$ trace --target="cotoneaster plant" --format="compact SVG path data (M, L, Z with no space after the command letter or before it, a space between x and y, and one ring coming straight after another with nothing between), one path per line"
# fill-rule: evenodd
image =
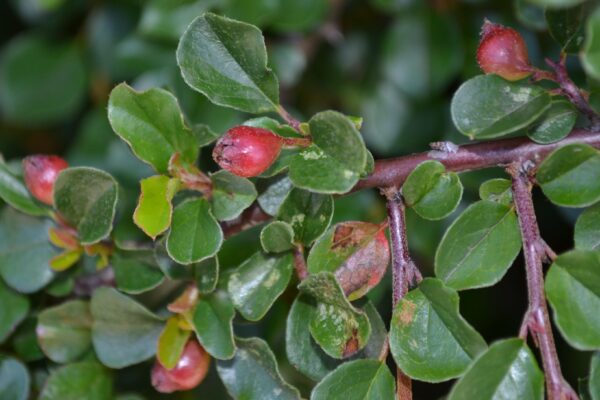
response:
M571 22L578 14L587 31L581 57L589 78L600 78L597 43L600 32L600 9L590 15L547 8L546 22L564 50L557 61L547 60L548 70L530 62L526 41L516 30L485 20L475 59L484 73L466 80L455 93L449 110L456 129L474 143L434 142L428 151L376 161L363 140L363 119L333 110L320 111L308 118L297 119L281 105L279 80L269 65L264 38L256 26L208 12L192 20L179 39L175 58L184 83L216 105L258 116L216 132L204 125L189 123L177 94L161 87L139 89L122 82L109 91L106 117L113 131L151 171L131 194L108 173L96 167L72 166L58 156L35 155L25 158L20 168L0 163L0 197L8 204L0 218L0 305L0 342L14 334L10 353L0 359L0 398L23 399L36 395L45 400L73 398L98 400L144 398L118 392L132 375L144 375L147 398L194 390L189 396L202 396L204 386L219 380L231 398L249 400L278 399L413 399L413 382L438 383L452 381L448 400L537 399L600 399L600 212L600 117L592 105L595 94L576 85L567 72L567 57L576 34ZM461 292L495 286L522 253L524 262L528 303L519 326L511 335L489 343L461 313ZM538 225L532 194L535 186L555 205L586 210L576 217L574 248L558 255L547 243ZM408 210L423 221L452 219L436 247L433 271L422 270L409 250ZM335 200L367 188L379 189L388 214L376 221L334 220ZM556 350L555 333L578 351L593 352L585 380L576 388L565 379ZM502 177L478 183L478 199L467 198L459 173L500 167ZM391 313L385 322L374 300L386 295L385 284L391 285ZM121 232L123 219L135 225L146 237L134 241ZM254 242L253 252L246 255L235 238ZM136 202L131 214L119 207L127 198ZM233 266L228 257L240 252L244 259ZM37 385L22 361L35 368ZM25 342L38 352L24 351Z

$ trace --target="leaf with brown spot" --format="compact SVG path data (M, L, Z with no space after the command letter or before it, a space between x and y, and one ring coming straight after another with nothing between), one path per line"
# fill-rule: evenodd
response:
M389 245L382 225L357 221L350 221L336 224L317 240L308 257L308 269L311 274L326 271L334 273L349 300L354 300L361 297L378 284L384 275L390 259Z
M313 297L317 303L316 311L309 322L309 329L313 338L329 356L339 359L349 357L365 347L371 333L371 326L368 318L364 311L357 309L348 301L334 275L329 272L321 272L316 274L312 274L297 287L302 292Z

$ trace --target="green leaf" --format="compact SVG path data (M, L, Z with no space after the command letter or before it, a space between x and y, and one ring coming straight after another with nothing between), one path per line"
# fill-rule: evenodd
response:
M574 7L568 8L562 8L558 9L546 8L545 15L549 32L554 39L561 45L563 51L570 53L578 53L584 41L584 21L591 11L585 4L581 4Z
M545 144L556 142L563 139L570 133L576 122L578 115L577 111L573 105L569 102L564 100L559 100L553 102L540 121L528 128L527 135L534 141L538 143Z
M97 356L102 363L111 368L121 368L141 362L153 356L156 351L156 344L164 324L162 320L135 301L112 288L101 287L94 292L91 301L91 312L93 317L92 340Z
M592 251L574 250L561 255L556 258L547 274L545 288L548 299L554 311L555 322L563 336L570 345L580 350L600 350L600 315L589 311L600 308L600 253Z
M571 144L562 147L551 153L540 165L537 171L536 178L546 196L555 204L568 207L583 207L593 204L600 199L600 152L589 145L581 144Z
M198 155L198 143L192 132L185 124L184 119L175 96L163 89L154 88L141 92L136 91L125 83L121 83L113 89L110 95L108 109L108 117L114 131L129 145L136 156L156 169L159 173L164 174L168 173L169 161L174 154L179 153L183 162L194 163Z
M201 294L209 294L216 288L219 276L219 262L218 257L213 257L192 265L197 287Z
M219 290L209 295L200 297L193 312L192 322L194 330L199 341L208 353L212 356L218 359L230 359L234 356L235 350L232 322L235 315L235 310L227 293L223 291Z
M487 287L495 284L503 277L521 250L521 237L517 217L512 207L487 200L482 200L471 205L449 227L441 241L435 255L435 274L447 285L457 290Z
M333 111L325 111L317 114L310 119L309 124L313 144L302 150L291 162L289 168L289 176L295 186L318 193L346 193L355 185L367 166L367 151L361 136L352 120L340 113Z
M452 172L446 172L444 165L437 161L431 160L419 164L409 175L402 187L402 193L407 206L413 208L415 212L423 218L431 220L437 220L445 218L456 209L462 197L463 187L457 174Z
M600 203L585 210L579 217L575 225L574 239L575 241L575 248L582 250L600 250Z
M293 257L291 253L287 253L280 255L267 255L258 251L230 274L228 282L228 291L235 308L247 319L253 321L260 320L286 288L291 278L293 267Z
M280 31L291 32L306 31L317 26L326 16L329 8L329 4L327 0L288 0L278 2L278 7L276 12L272 19L270 24L275 29Z
M343 362L328 356L312 338L307 321L311 321L317 313L317 302L311 297L301 293L293 303L287 317L286 334L286 351L289 362L299 371L314 381L319 381ZM387 343L387 331L385 325L378 312L371 302L367 301L358 308L366 313L373 331L365 348L354 355L349 359L378 359Z
M294 188L289 193L279 208L277 218L291 225L294 231L294 241L310 245L329 227L333 214L334 206L332 196L319 194L296 188Z
M230 16L232 18L236 19L256 25L259 25L272 19L274 12L276 12L280 2L275 2L271 0L258 0L251 2L244 0L229 0L223 3L224 10L223 14Z
M251 113L259 113L277 111L279 100L279 90L277 78L267 66L267 54L261 31L254 26L210 13L205 13L190 24L181 38L177 50L177 61L184 79L189 86L207 96L213 103Z
M268 214L272 216L276 216L281 205L293 187L293 184L287 176L284 176L271 182L265 190L258 196L257 201L261 208Z
M214 215L218 220L223 221L231 220L236 218L247 208L253 203L257 196L257 192L252 182L245 178L237 176L225 170L221 170L211 175L211 179L213 184L211 204Z
M554 8L564 8L574 6L582 3L587 0L527 0L530 2L538 5L543 7Z
M34 216L41 216L49 214L47 209L46 209L32 197L22 180L13 173L0 157L0 199L4 200L9 205L24 213Z
M472 139L482 139L503 136L516 131L527 126L534 121L547 110L551 103L550 95L543 88L530 85L524 82L509 82L495 75L481 75L473 78L464 83L456 92L452 100L451 111L453 122L459 131Z
M466 373L454 386L448 400L460 400L475 399L486 400L505 399L544 400L544 376L537 364L535 357L524 342L520 339L507 339L495 343L473 363Z
M350 301L361 297L378 284L384 275L390 260L389 244L385 236L384 229L381 225L363 222L347 221L335 225L319 238L310 251L307 261L308 271L314 273L325 271L334 273L339 283Z
M587 19L585 27L585 34L586 38L581 55L581 61L585 71L588 74L595 79L600 79L600 8L597 8Z
M164 276L160 269L156 266L152 250L118 250L112 255L111 259L117 287L120 291L131 294L137 294L145 292L154 288L163 282Z
M39 400L77 400L81 399L92 400L109 400L113 399L112 386L112 378L109 371L100 364L95 362L87 361L66 365L52 372L47 381L40 395Z
M30 377L27 368L19 361L13 358L6 358L2 357L0 360L0 393L2 397L8 400L27 400L29 396Z
M429 95L439 93L460 73L464 58L460 31L455 19L447 15L424 8L415 12L406 12L396 17L394 23L384 39L382 51L382 66L385 77L404 92L412 97L425 98Z
M261 245L265 252L274 253L279 253L294 249L294 231L291 225L282 221L273 221L262 229L260 236Z
M479 195L482 200L492 201L508 206L512 203L512 198L511 181L506 179L500 178L494 178L496 179L491 179L482 183L479 189Z
M3 50L0 65L0 109L4 118L28 126L50 125L71 117L80 110L84 102L87 89L86 68L81 50L76 42L66 43L35 35L23 35L12 39Z
M80 300L72 300L53 307L47 308L39 314L36 331L39 344L43 352L48 358L57 363L68 363L77 360L89 350L91 346L91 335L92 319L88 302Z
M221 135L221 134L214 132L211 127L205 124L196 124L192 126L192 132L196 139L198 147L203 147L208 145L217 140Z
M592 357L591 361L589 379L588 385L592 400L600 400L600 353L596 352Z
M25 320L19 327L12 338L12 345L16 355L24 362L29 362L41 360L46 358L39 345L36 333L37 321L37 317L30 315Z
M341 365L334 371L327 375L313 390L311 394L311 400L386 400L395 398L395 381L386 364L376 360L355 360Z
M486 349L486 341L459 315L459 297L456 291L443 285L442 281L432 278L426 278L420 283L419 287L409 292L398 304L393 313L390 330L390 349L397 364L409 377L428 382L439 382L448 380L462 375L475 357Z
M223 234L220 226L212 214L210 208L208 201L202 198L198 198L184 201L175 208L172 220L171 229L168 235L166 245L169 256L181 264L188 264L195 263L214 256L221 246L223 239Z
M198 1L196 0L153 0L148 2L144 5L142 14L139 21L138 30L142 35L159 40L177 41L194 18L206 11L217 2L210 0Z
M0 274L8 286L22 293L31 293L40 289L50 282L54 275L49 265L49 260L58 253L48 240L48 230L52 224L49 220L38 219L20 213L6 206L0 215L0 266Z
M311 296L317 301L317 309L312 319L308 321L311 334L314 339L329 356L339 359L349 357L365 347L371 334L371 325L364 311L358 310L348 301L334 275L328 272L323 272L309 275L298 287L301 292Z
M217 360L217 371L230 396L236 399L258 400L265 399L275 399L279 400L288 399L300 400L300 394L298 390L284 381L279 372L275 357L266 342L258 338L250 338L246 339L236 338L237 349L232 360Z
M3 304L0 308L0 343L4 342L8 337L25 318L29 310L29 301L27 297L15 292L5 285L1 279L0 281L0 304Z
M543 31L548 30L547 22L544 16L544 8L531 4L526 0L516 0L514 3L515 10L515 14L519 22L527 28L532 30Z
M190 331L186 330L182 330L179 326L179 319L176 317L171 317L168 320L161 334L158 339L157 352L157 360L167 369L172 369L176 366L182 355L186 344L190 335Z
M111 175L101 170L85 167L76 167L63 170L59 175L54 186L54 201L56 208L65 219L77 229L80 243L84 245L95 243L107 237L112 229L118 197L118 188L117 183Z
M172 200L179 187L179 180L170 178L163 175L158 175L144 179L140 182L141 188L140 196L133 217L135 224L153 239L166 230L170 226L172 214Z

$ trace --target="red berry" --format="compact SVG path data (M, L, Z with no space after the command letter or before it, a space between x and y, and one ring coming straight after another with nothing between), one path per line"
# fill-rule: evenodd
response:
M213 151L213 159L218 163L220 167L236 175L244 177L251 177L258 176L268 168L277 158L284 142L284 139L265 129L246 126L237 126L226 132L224 136L219 139Z
M59 172L68 167L68 163L60 157L53 155L32 155L23 159L24 178L26 186L33 196L40 201L49 205L53 205L53 188Z
M522 79L533 73L529 63L527 47L522 37L516 30L485 20L481 33L481 38L477 53L477 60L482 70L487 74L496 74L509 81L514 81Z
M189 390L199 385L207 374L210 363L210 356L200 345L197 341L193 339L187 342L181 357L176 366L172 369L167 369L157 360L152 370L151 376L152 384L157 391L164 393L169 393L182 390Z

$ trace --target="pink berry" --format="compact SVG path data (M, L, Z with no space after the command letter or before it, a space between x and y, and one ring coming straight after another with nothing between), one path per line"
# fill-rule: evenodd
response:
M522 37L516 30L485 20L481 33L481 38L477 53L477 60L482 70L487 74L496 74L509 81L514 81L522 79L528 76L532 73L532 69L529 63L527 47Z
M210 364L210 356L200 345L196 340L192 339L186 345L181 357L176 366L172 369L167 369L157 360L152 370L151 376L152 384L157 391L164 393L170 393L176 391L189 390L199 385L205 377L208 371Z
M49 205L53 205L53 192L54 184L60 172L64 169L68 167L68 163L60 157L53 155L32 155L23 159L24 178L26 186L33 196L40 201Z
M252 177L260 175L263 172L276 160L284 143L284 139L265 129L246 126L237 126L226 132L224 136L219 139L213 151L213 158L218 164L222 168L236 175L244 177Z

